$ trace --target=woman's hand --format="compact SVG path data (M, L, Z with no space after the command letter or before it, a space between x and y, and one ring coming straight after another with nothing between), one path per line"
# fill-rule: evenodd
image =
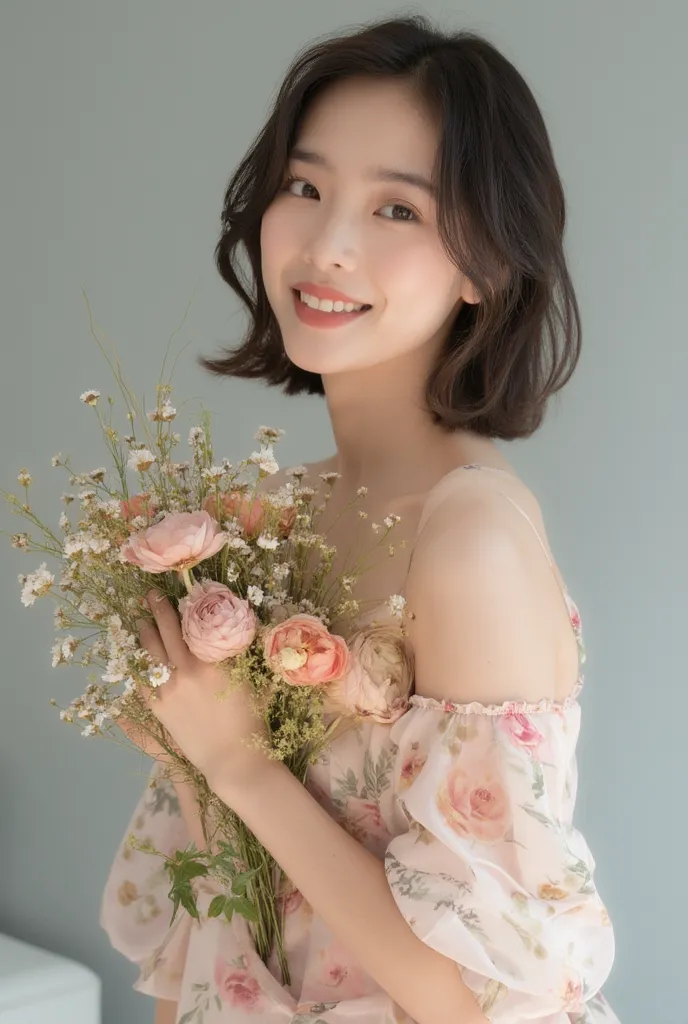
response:
M245 687L237 687L218 666L201 661L192 654L183 638L178 615L170 601L154 589L147 596L155 621L141 622L139 634L142 646L156 659L171 668L171 678L149 694L141 693L141 698L168 732L181 752L205 777L210 787L215 788L214 782L237 783L269 760L265 754L251 745L252 738L265 732L264 722L253 710L251 696Z

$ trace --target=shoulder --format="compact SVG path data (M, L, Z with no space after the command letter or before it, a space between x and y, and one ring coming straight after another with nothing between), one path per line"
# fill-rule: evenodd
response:
M530 527L497 489L482 484L453 490L432 514L417 543L407 581L406 596L414 618L407 626L416 666L416 691L419 695L452 702L494 704L512 700L532 702L556 697L560 635L557 627L563 601L547 560ZM530 493L521 484L520 493Z

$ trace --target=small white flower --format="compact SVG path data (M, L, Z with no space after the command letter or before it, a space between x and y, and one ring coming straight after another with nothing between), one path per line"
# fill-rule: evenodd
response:
M256 542L259 547L266 550L275 550L279 545L279 539L267 534L260 534L258 537Z
M71 525L70 522L69 517L65 511L60 515L59 522L60 528L64 531L68 531Z
M247 593L247 597L250 603L256 606L260 606L263 602L264 594L263 590L259 586L249 585Z
M357 496L361 497L365 497L366 496L368 492L368 488L366 486L362 486L357 489Z
M80 400L86 404L93 406L97 406L97 401L101 394L99 390L92 389L82 393L80 396Z
M233 583L238 579L240 571L238 566L234 563L230 563L227 568L226 574L226 578L228 583Z
M26 487L30 486L32 482L32 478L28 470L22 467L19 472L17 477L18 481L22 486Z
M87 473L88 477L95 482L102 482L106 475L106 468L100 467Z
M51 460L51 464L53 468L60 466L63 458L63 454L61 452L53 456Z
M400 595L392 595L387 602L391 613L393 616L401 618L405 607L407 603L405 598Z
M66 710L60 710L60 719L65 722L72 723L73 721L73 715L70 711Z
M303 476L307 475L307 467L303 465L297 465L299 466L290 467L285 470L285 474L288 476L293 476L300 480Z
M386 517L383 521L385 525L388 529L392 528L396 523L400 521L400 517L395 514L391 514Z
M151 666L146 675L148 680L153 687L158 687L169 681L171 674L170 668L167 665L160 664Z
M69 504L75 500L74 495L69 493L65 493L61 495L61 500L65 502L65 504Z
M167 399L165 402L155 410L148 412L147 415L148 419L152 422L168 422L174 419L177 415L177 411Z
M288 563L276 563L272 568L272 574L275 580L279 582L285 580L289 575L291 571L291 568Z
M25 580L21 597L22 603L27 607L33 605L37 597L41 597L48 593L52 585L56 581L54 575L47 570L47 563L41 563L39 569L28 575Z
M265 426L260 426L253 438L258 441L263 446L270 445L278 441L285 433L284 429Z
M220 480L225 474L225 470L223 466L211 466L203 469L201 475L203 478L211 481Z
M146 448L142 448L131 452L127 464L129 468L135 471L143 472L149 469L152 464L156 462L156 456Z
M242 554L246 554L250 552L250 545L240 537L230 537L227 543L228 547L237 551Z
M13 547L17 549L26 549L30 538L27 533L20 533L12 536L11 542Z
M337 479L341 479L341 474L335 471L329 471L318 474L319 476L324 482L329 484L333 482Z
M85 726L81 733L82 737L89 737L93 735L97 732L97 728L94 723L90 723L86 726Z
M78 646L79 642L75 637L70 635L63 639L58 641L52 648L52 667L72 661L74 653Z
M87 506L88 504L92 503L93 499L97 497L97 492L92 489L87 489L80 492L78 496L83 505Z
M251 463L258 466L260 470L269 475L276 473L280 469L275 459L271 446L263 447L259 452L253 452L248 460Z
M205 433L202 427L195 426L190 429L188 437L188 445L193 448L205 438Z
M67 620L67 616L63 606L59 606L55 609L53 618L54 628L58 629L63 628L66 624Z

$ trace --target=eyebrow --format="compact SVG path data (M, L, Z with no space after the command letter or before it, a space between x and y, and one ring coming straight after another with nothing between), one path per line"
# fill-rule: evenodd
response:
M365 176L368 181L399 182L421 189L433 198L437 198L437 187L423 175L415 172L377 166L367 169ZM321 166L329 170L333 169L332 165L323 155L296 145L290 152L290 159L297 160L314 165Z

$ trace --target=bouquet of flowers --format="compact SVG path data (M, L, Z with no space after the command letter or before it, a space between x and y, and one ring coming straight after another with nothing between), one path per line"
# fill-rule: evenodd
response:
M141 696L165 685L173 668L156 660L139 642L140 622L150 614L146 596L154 587L177 609L184 641L198 659L220 666L228 686L246 686L265 729L254 741L304 782L308 768L336 732L362 716L391 723L405 711L412 683L412 666L400 626L354 627L359 607L352 589L365 568L362 560L338 577L331 571L335 549L316 528L338 474L320 474L327 489L322 504L315 505L316 490L304 483L305 466L288 469L289 483L269 491L262 482L278 470L273 448L285 431L263 426L254 435L260 447L235 467L226 459L215 462L207 411L189 433L190 461L172 460L181 435L173 430L172 383L158 383L156 408L144 414L118 369L108 358L127 406L128 433L122 434L112 424L113 399L108 397L109 417L101 415L101 393L95 389L82 392L81 401L95 414L113 465L78 473L60 453L52 458L52 466L67 472L71 490L61 495L65 506L55 531L41 521L28 500L32 476L26 468L17 474L25 497L3 492L11 510L43 534L39 540L27 532L12 534L12 546L24 552L37 552L57 560L55 573L44 560L35 571L19 576L22 603L28 607L46 595L56 599L54 624L59 636L52 649L52 665L99 666L82 694L59 712L62 721L80 726L82 736L148 735L164 753L164 769L170 778L194 785L207 848L188 847L169 856L137 844L164 859L170 877L174 919L180 905L198 919L194 881L207 876L219 883L221 892L209 905L208 916L241 914L249 920L257 951L265 962L275 948L285 984L290 978L283 945L279 895L286 882L280 869L235 813L220 801L194 766L186 760ZM383 525L372 524L380 546L400 519L388 516ZM391 613L403 619L405 600L397 594L388 599ZM349 624L337 634L328 629L334 621Z

